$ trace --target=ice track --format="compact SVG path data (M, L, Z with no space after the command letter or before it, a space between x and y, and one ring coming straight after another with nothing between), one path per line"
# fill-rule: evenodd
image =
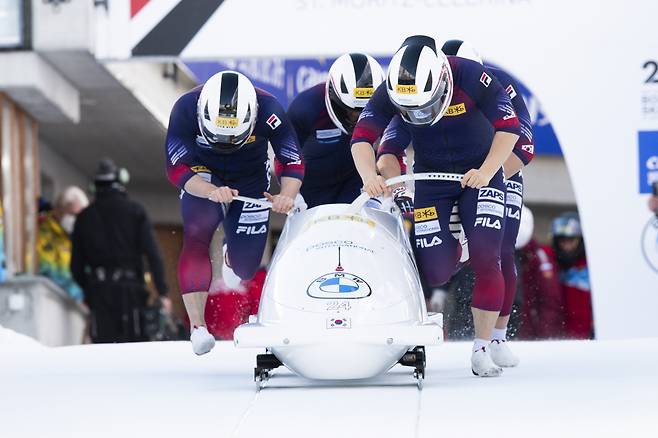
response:
M306 381L279 368L258 394L252 377L256 350L236 350L231 343L222 342L208 355L196 358L187 342L84 346L57 348L0 344L0 436L4 438L43 437L159 437L314 437L533 437L658 437L658 338L631 341L514 343L522 360L519 369L507 370L501 379L473 378L468 367L470 343L450 343L428 350L428 370L423 391L418 390L409 368L396 367L388 374L372 380L342 383Z

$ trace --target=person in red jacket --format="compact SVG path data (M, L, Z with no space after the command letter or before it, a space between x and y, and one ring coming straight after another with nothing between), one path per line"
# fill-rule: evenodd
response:
M558 264L560 280L564 300L565 318L565 334L567 338L576 339L591 339L594 335L590 282L581 226L578 214L574 212L569 212L558 217L552 222L553 253Z
M519 339L531 340L557 338L563 337L564 313L564 301L556 261L552 255L553 251L544 247L532 238L534 223L533 215L530 209L524 206L522 214L519 232L516 243L519 272L520 291L519 295L520 301L519 309L520 315L520 323L517 335Z

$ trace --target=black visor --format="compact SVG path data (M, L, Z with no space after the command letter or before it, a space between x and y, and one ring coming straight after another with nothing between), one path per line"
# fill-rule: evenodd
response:
M343 103L335 91L332 83L330 82L328 87L329 99L332 109L336 117L347 131L352 131L357 121L358 117L349 117L355 114L359 115L363 108L351 108Z

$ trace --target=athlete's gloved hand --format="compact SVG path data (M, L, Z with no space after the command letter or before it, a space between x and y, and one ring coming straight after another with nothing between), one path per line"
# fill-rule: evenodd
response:
M393 198L396 204L401 211L404 217L408 217L413 216L414 206L413 194L409 191L403 186L401 186L393 189Z
M471 169L466 173L462 179L461 184L462 188L466 187L470 187L479 189L488 185L492 177L492 176L485 174L485 172L479 169Z
M272 211L279 213L285 214L289 212L292 208L294 204L294 200L290 197L285 195L280 194L276 195L272 195L267 192L263 192L266 199L272 203Z
M208 199L214 202L219 203L228 203L233 201L233 197L239 194L238 190L232 189L227 186L223 186L213 189L208 195Z
M382 176L378 175L374 175L363 180L364 185L363 189L369 195L374 198L381 195L390 196L390 188L386 185L385 180Z

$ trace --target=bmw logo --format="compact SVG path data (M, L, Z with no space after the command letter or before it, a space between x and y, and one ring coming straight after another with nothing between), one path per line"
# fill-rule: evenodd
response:
M355 299L367 297L371 294L371 288L363 279L355 275L343 272L333 272L322 276L313 281L307 288L307 294L313 298L328 299Z

